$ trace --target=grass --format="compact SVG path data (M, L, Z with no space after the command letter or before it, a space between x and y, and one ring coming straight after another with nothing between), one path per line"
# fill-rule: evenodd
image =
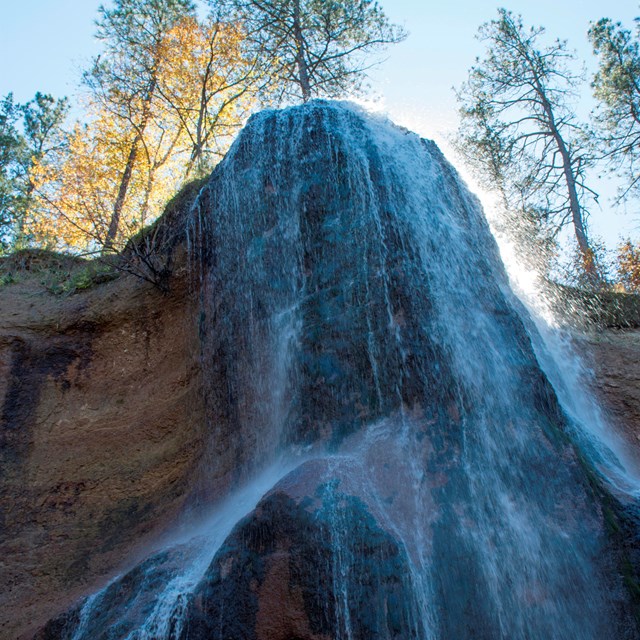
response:
M21 282L36 281L50 293L57 295L69 295L79 291L89 289L101 283L115 279L119 274L115 269L99 259L89 260L75 256L42 249L29 249L17 251L0 259L0 287L6 287Z
M42 283L49 292L58 295L69 295L81 291L86 290L103 283L113 280L119 276L119 272L112 267L98 260L94 260L89 262L85 265L70 271L56 272Z

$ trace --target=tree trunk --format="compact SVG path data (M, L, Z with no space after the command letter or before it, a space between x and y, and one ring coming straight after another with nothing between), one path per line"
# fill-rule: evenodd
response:
M191 153L186 165L184 173L184 180L188 180L193 172L194 167L200 166L202 162L203 148L203 143L197 143L193 145Z
M593 251L589 243L584 225L583 214L577 193L576 178L574 174L570 155L563 137L557 127L551 105L548 100L545 92L538 82L537 88L548 122L552 135L562 159L562 167L569 198L569 205L574 231L582 261L583 268L588 277L595 286L600 286L601 279L596 266Z
M299 83L302 93L303 102L307 102L311 97L311 92L307 61L305 55L304 41L302 27L301 19L300 0L294 0L294 24L293 24L296 47L296 62L298 69L298 77Z
M593 251L589 244L585 229L582 210L577 193L576 180L571 165L571 159L567 148L563 138L557 130L554 122L553 127L553 135L562 158L563 166L563 171L569 195L569 203L575 235L582 260L583 267L588 277L592 280L593 284L600 284L600 277L596 265Z
M115 202L103 248L104 253L113 250L120 224L121 216L128 189L131 179L138 151L138 147L141 137L138 133L131 146L125 169L123 173L119 187L118 194Z
M143 107L142 117L134 139L131 145L125 168L120 183L103 248L103 253L113 250L119 228L126 197L131 180L138 153L139 146L151 114L151 101L155 92L156 84L155 77L150 84Z
M563 152L564 172L570 196L570 206L574 231L582 259L583 266L585 271L594 284L600 283L600 277L596 265L592 248L591 248L585 231L581 207L578 202L575 180L572 172L567 164L568 160Z
M212 46L211 50L211 55L207 64L200 92L200 100L198 112L198 117L196 125L195 139L192 144L192 148L185 172L185 179L188 179L195 165L200 164L205 142L203 132L207 111L208 104L207 93L207 86L210 77L214 51Z

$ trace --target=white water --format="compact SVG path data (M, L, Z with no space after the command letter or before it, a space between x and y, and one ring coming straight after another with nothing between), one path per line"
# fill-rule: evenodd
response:
M313 104L294 110L262 114L253 119L205 190L190 241L204 264L207 253L198 242L211 242L209 263L203 268L204 366L223 367L229 388L210 387L211 406L229 422L212 420L212 451L222 456L234 451L240 484L207 520L172 541L177 566L143 615L135 598L124 607L137 626L119 637L131 640L180 639L189 600L233 526L294 466L314 457L327 461L325 480L335 480L344 495L360 497L383 530L390 532L408 557L413 594L404 605L414 637L426 640L475 638L616 640L616 577L604 574L606 542L597 510L563 430L563 417L531 351L530 338L585 453L615 487L635 495L637 478L599 413L540 313L527 336L480 207L433 145L349 106ZM353 609L358 559L349 553L350 514L331 503L332 563L336 640L360 638ZM91 639L106 603L125 575L85 602L73 640ZM249 482L253 468L268 469ZM384 628L386 612L380 611L378 623ZM158 567L149 564L149 581Z
M174 550L180 557L181 571L176 572L156 592L153 605L140 625L128 633L119 636L126 640L170 639L179 637L182 630L183 615L187 598L202 578L215 555L235 525L254 509L263 495L267 492L294 468L295 464L279 459L212 508L207 516L198 522L191 522L188 528L180 527L163 541L163 548ZM126 573L113 578L105 588L86 599L80 611L79 623L69 640L86 640L92 638L96 617L102 614L113 592L117 590ZM138 597L135 593L127 606L130 610L136 610ZM152 563L145 571L151 577L158 567Z
M143 640L151 638L176 638L180 636L186 599L202 578L215 555L236 524L254 509L263 495L293 469L295 465L279 460L234 492L214 508L208 517L201 524L194 524L188 533L183 531L179 537L167 545L171 547L185 545L193 550L187 556L183 571L176 575L157 596L156 604L141 628L135 630L126 636L126 640Z
M505 238L499 238L502 256L508 271L513 290L525 306L538 331L531 334L537 357L547 377L551 382L566 414L570 417L576 439L601 476L616 495L633 500L640 498L640 467L637 460L630 455L629 445L617 431L611 419L603 410L596 397L594 388L596 383L593 373L577 353L571 327L557 317L552 300L545 287L543 280L534 269L523 267L518 261L515 247Z

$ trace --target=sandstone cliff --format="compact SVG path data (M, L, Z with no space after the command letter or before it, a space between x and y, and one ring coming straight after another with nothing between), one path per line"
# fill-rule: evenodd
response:
M640 460L640 328L615 329L603 327L598 329L593 328L579 336L578 349L584 351L586 363L593 371L592 386L606 411L627 441L630 451L637 450L635 454Z
M29 632L104 579L126 558L132 559L141 543L181 511L201 454L204 422L199 380L197 335L184 267L176 271L172 293L165 295L154 286L128 275L71 295L55 295L42 284L48 269L41 256L28 256L11 271L16 282L0 288L0 395L2 408L0 498L0 637L10 639Z
M166 524L178 522L198 500L223 494L248 469L275 458L282 443L296 467L259 494L264 497L232 521L218 548L204 534L192 546L213 547L202 574L187 594L180 592L161 622L179 638L242 637L264 640L429 637L427 607L444 638L526 637L588 638L634 638L629 579L619 567L626 560L607 528L613 523L565 432L566 421L552 388L537 364L529 337L506 292L506 278L480 208L434 145L342 106L321 103L256 116L211 179L190 222L197 231L188 238L206 270L191 274L182 241L173 245L172 277L156 286L126 275L81 292L55 296L28 263L0 293L3 401L0 547L3 638L107 638L144 628L145 637L170 637L147 627L156 592L181 571L191 543L174 543L147 557ZM626 342L599 333L585 340L605 380L629 376L619 369ZM635 434L634 419L617 388L595 380L594 388L618 412ZM129 569L88 605L89 625L77 601L123 569ZM315 446L317 459L305 462L304 453ZM433 592L422 581L433 577Z

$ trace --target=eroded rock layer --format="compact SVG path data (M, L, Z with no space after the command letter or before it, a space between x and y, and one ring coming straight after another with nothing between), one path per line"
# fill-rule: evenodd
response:
M599 480L571 438L580 426L564 412L532 349L533 324L510 290L498 252L479 205L434 144L347 105L317 102L254 116L202 190L186 225L192 292L198 358L203 402L181 431L171 428L168 437L189 440L201 453L196 476L181 475L182 488L202 507L198 518L187 518L163 547L42 627L38 640L155 639L212 640L427 639L618 640L638 637L629 587L634 572L624 572L629 560L610 528L617 526ZM45 380L91 368L92 356L54 359ZM128 532L153 519L134 513ZM176 497L167 514L176 513L182 498ZM168 491L163 473L158 491Z
M135 278L123 278L68 297L52 295L40 283L47 270L33 274L22 268L16 284L0 289L0 307L4 316L0 330L0 397L2 401L0 500L0 637L13 639L80 596L138 551L152 533L178 515L190 490L203 449L204 417L192 305L185 295L186 280L168 296Z

